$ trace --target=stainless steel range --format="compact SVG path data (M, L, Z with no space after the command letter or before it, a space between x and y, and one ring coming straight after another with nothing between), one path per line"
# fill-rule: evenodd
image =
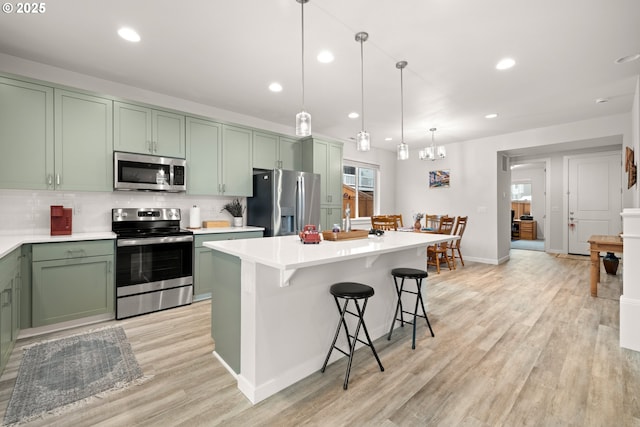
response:
M112 208L112 231L117 234L116 249L116 320L189 304L193 301L193 233L180 228L180 209L170 208Z

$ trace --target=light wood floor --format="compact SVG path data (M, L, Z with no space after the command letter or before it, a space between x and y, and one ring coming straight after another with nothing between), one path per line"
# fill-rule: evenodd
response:
M420 326L416 351L410 348L410 327L395 333L390 343L384 337L375 343L386 370L381 374L368 348L357 351L348 391L342 389L345 359L330 365L324 375L318 372L253 407L242 395L233 380L211 354L214 345L210 337L209 302L117 322L124 327L145 374L155 376L151 380L57 416L49 414L26 425L95 426L255 426L343 425L408 426L513 426L520 425L561 426L640 426L640 354L619 348L619 303L621 270L616 277L603 274L599 298L589 297L589 259L570 259L539 252L511 250L511 260L500 267L468 262L466 267L438 275L430 271L427 290L429 315L436 337L431 339L424 324ZM4 415L20 360L20 346L45 337L19 341L0 380L0 415ZM54 335L68 335L76 330Z

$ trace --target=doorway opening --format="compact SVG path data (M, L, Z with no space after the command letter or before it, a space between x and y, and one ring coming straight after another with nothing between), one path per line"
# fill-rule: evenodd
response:
M511 240L510 249L545 251L546 183L546 162L534 162L530 163L515 164L511 166Z

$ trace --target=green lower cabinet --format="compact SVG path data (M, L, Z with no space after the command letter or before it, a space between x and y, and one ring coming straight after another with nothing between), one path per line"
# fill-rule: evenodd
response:
M215 343L215 351L235 373L239 374L241 365L241 262L239 258L217 251L211 251L211 261L217 272L212 297L211 333Z
M33 245L32 282L32 326L37 327L103 314L114 313L114 270L113 241L106 241L72 242Z
M211 260L211 254L212 250L205 247L195 248L195 267L194 290L194 301L206 299L211 297L212 285L213 283L211 279L214 275L213 266Z
M19 332L19 323L21 272L20 268L21 254L20 249L16 249L1 259L0 260L0 373L2 372L10 356Z
M204 234L196 235L194 241L194 301L197 301L210 298L213 285L214 273L215 273L211 258L212 250L203 246L203 242L210 241L231 240L253 238L263 238L263 231L247 231L245 232L219 233Z

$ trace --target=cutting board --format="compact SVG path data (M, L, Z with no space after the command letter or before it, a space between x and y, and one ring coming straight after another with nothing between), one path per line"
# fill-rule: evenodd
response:
M323 239L329 241L336 241L356 239L368 238L369 230L352 230L348 232L342 231L336 233L331 231L322 231Z
M230 222L226 220L207 220L202 222L202 227L205 228L221 228L230 227Z

